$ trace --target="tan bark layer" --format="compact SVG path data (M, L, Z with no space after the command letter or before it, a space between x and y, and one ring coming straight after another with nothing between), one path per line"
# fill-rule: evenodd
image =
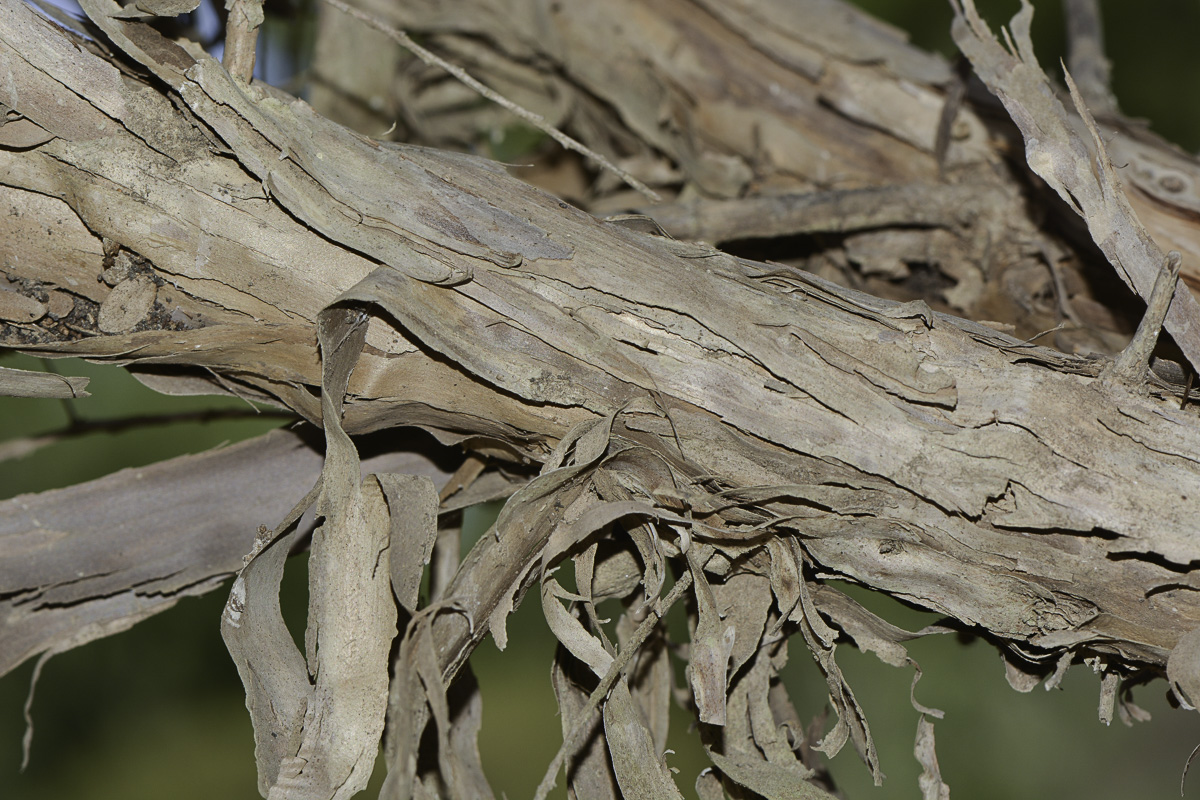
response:
M481 456L539 466L441 594L414 615L391 668L388 793L416 791L422 723L432 718L440 739L442 787L467 785L443 688L486 634L504 645L504 619L528 588L539 584L546 617L586 681L610 681L626 668L596 618L595 602L625 597L630 615L652 611L668 575L688 575L692 627L690 688L715 761L726 779L757 792L810 772L790 753L813 742L771 746L791 704L769 690L782 637L800 632L826 675L839 721L819 745L831 756L849 740L881 778L868 727L833 658L837 641L890 650L889 663L903 663L906 637L821 584L846 578L945 615L957 626L986 633L1004 648L1015 672L1044 675L1077 659L1093 659L1111 701L1120 680L1144 669L1162 672L1179 637L1200 626L1192 564L1200 562L1190 507L1200 492L1200 433L1174 390L1107 379L1104 360L1062 354L950 315L849 290L793 266L758 263L594 217L513 178L494 162L355 135L274 88L239 81L193 44L169 42L144 22L119 19L110 0L84 0L91 19L155 81L140 79L84 41L72 41L15 0L0 2L0 102L43 130L34 146L0 150L0 185L22 214L6 222L22 254L3 263L23 296L71 294L70 312L0 326L0 344L13 349L114 360L165 392L224 391L273 402L325 427L331 444L321 484L320 558L306 659L287 661L289 709L314 680L308 713L267 720L271 690L247 685L260 743L276 723L299 752L260 752L260 785L273 796L339 796L365 780L365 757L382 726L382 679L358 671L386 649L386 579L404 564L387 567L386 520L406 513L381 477L361 483L351 434L418 425ZM668 2L623 7L646 30L674 37L650 65L630 53L589 53L612 23L595 3L570 7L591 33L538 30L569 76L595 95L616 84L636 87L613 106L639 142L670 155L714 204L738 197L757 173L745 147L815 191L861 189L863 194L811 198L828 226L956 228L952 205L980 204L980 217L1004 220L1013 259L1028 257L1014 232L1038 233L1013 176L999 169L975 191L970 181L1003 161L986 124L968 108L940 166L957 171L939 205L891 216L873 207L939 193L937 135L945 68L858 17L760 20L752 5ZM631 703L651 704L663 691L661 676L608 695L601 712L616 782L627 795L644 786L670 797L660 766L636 755L653 749L654 731L638 729ZM250 560L225 611L227 625L270 594L269 563ZM983 269L974 218L952 235L961 275ZM51 221L64 221L74 245L62 264L40 257ZM724 55L722 80L706 79L691 51ZM354 729L354 753L341 752L325 721ZM574 558L577 587L560 586L552 568ZM748 127L730 97L758 104L763 115ZM367 588L374 610L351 613L350 594ZM1073 174L1091 175L1091 153L1084 150ZM196 580L207 583L226 569L207 566ZM19 649L17 661L52 643Z

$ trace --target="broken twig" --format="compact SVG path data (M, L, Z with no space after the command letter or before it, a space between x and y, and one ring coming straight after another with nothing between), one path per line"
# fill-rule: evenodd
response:
M603 168L613 173L630 186L656 203L661 199L659 195L643 183L605 157L547 123L542 116L512 102L474 78L460 67L449 62L413 41L407 33L339 0L323 0L329 5L387 35L429 65L442 68L480 95L508 110L545 133L565 148L575 151L596 162Z

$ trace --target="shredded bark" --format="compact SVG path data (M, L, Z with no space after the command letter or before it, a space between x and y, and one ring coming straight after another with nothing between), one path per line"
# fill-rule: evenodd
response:
M1068 107L1033 57L1025 2L1000 44L967 0L955 10L954 39L1017 126L988 114L984 98L963 96L948 65L907 45L896 32L834 2L567 2L545 19L521 3L404 3L385 24L429 34L431 47L474 57L499 87L555 99L538 112L672 200L650 208L600 178L590 211L635 211L604 220L513 177L495 161L357 134L278 89L246 80L247 40L229 71L192 42L168 40L153 25L110 0L82 0L100 43L56 27L16 0L0 0L0 102L27 123L0 142L0 199L22 212L0 217L7 247L0 346L50 356L74 355L124 365L161 392L233 394L288 409L324 432L324 458L292 432L0 505L0 671L119 630L235 575L221 623L254 723L260 792L267 798L344 798L364 788L381 745L388 773L381 797L492 797L474 745L482 706L468 658L486 636L507 647L506 619L532 588L559 645L551 672L565 739L539 794L561 774L575 797L680 797L664 753L670 695L682 695L714 768L696 781L700 797L826 798L836 789L818 761L851 745L878 784L884 779L870 725L836 656L853 645L920 677L904 643L954 630L983 632L1002 652L1014 688L1056 684L1073 662L1100 672L1100 719L1140 717L1128 688L1148 672L1167 678L1182 703L1195 703L1200 603L1192 499L1200 495L1200 434L1184 388L1149 378L1150 347L1165 327L1193 366L1200 360L1187 254L1200 252L1194 225L1138 215L1168 190L1164 176L1199 176L1194 161L1144 138L1106 137L1070 81ZM789 639L804 646L824 675L835 720L828 730L806 734L780 681ZM308 629L301 653L279 615L278 589L288 553L311 535ZM943 615L943 623L912 633L887 623L835 589L837 580L857 583ZM1100 267L1152 305L1131 346L1117 316L1081 286ZM919 703L914 679L912 702L923 797L948 797L934 749L935 710ZM507 497L496 523L460 561L454 509ZM808 236L806 254L773 264L737 256L707 244ZM441 446L363 458L372 436L403 427L428 430ZM1073 327L1054 350L953 314L956 310L1020 332ZM9 391L82 392L77 379L5 377ZM1044 221L1046 211L1077 214L1092 243L1080 245ZM659 621L680 600L688 616L688 642L673 642ZM441 130L414 97L414 139ZM831 281L907 287L890 300ZM1003 150L1020 136L1026 163L1012 163ZM673 685L677 660L686 661L686 687ZM61 221L65 246L42 231ZM1127 186L1112 159L1129 159Z

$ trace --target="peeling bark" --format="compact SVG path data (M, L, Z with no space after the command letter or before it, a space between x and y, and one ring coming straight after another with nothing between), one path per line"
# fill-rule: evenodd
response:
M1124 678L1165 670L1178 640L1200 626L1191 502L1200 494L1200 433L1176 386L1149 383L1145 364L1115 379L1107 358L1063 354L930 307L845 288L795 266L759 263L666 235L636 219L603 221L512 177L491 161L356 135L274 88L239 80L192 43L170 41L108 0L83 0L90 19L131 63L57 29L14 0L0 0L0 101L29 126L0 150L4 273L32 303L69 294L63 313L0 321L0 346L121 363L159 391L233 393L285 407L326 431L326 463L285 435L154 469L161 487L135 499L127 474L57 494L7 501L12 546L0 548L4 672L28 657L112 632L239 571L225 614L226 635L248 688L265 797L346 797L364 784L387 711L388 798L439 790L488 794L469 741L478 714L447 700L473 648L489 633L503 648L505 617L534 585L561 647L553 679L573 724L604 730L607 749L563 753L577 795L674 797L656 720L664 682L636 671L666 652L650 635L667 581L688 575L692 699L723 783L770 797L825 797L776 679L785 637L800 634L825 674L839 720L815 748L831 756L849 741L881 780L869 726L835 660L836 644L850 642L903 665L908 634L879 620L824 583L845 578L947 616L947 626L982 632L1003 649L1016 684L1086 658L1099 666L1110 701ZM909 48L891 31L828 1L795 6L670 0L654 3L567 3L549 20L520 4L405 4L395 21L437 30L450 50L475 34L514 62L557 64L547 83L577 95L558 112L597 151L635 166L666 157L691 186L671 206L643 209L676 235L722 241L787 232L845 234L826 256L901 275L913 259L939 263L958 285L931 302L971 312L993 307L1004 279L1045 254L1070 254L1076 266L1098 263L1095 252L1040 228L1020 169L1005 166L1004 141L1017 135L974 100L950 116L951 142L939 160L937 139L953 74L942 61ZM1099 249L1146 298L1167 241L1191 251L1195 227L1136 215L1158 199L1140 183L1153 167L1200 175L1190 158L1125 136L1107 146L1136 165L1123 188L1086 110L1071 114L1050 92L1015 21L1015 53L1006 53L965 6L955 33L982 76L1002 97L1029 144L1030 166L1082 214ZM413 558L437 560L431 494L386 473L448 474L426 462L360 467L354 435L403 426L421 427L474 457L459 501L512 493L502 515L436 596L418 607ZM171 553L106 564L116 551L45 539L30 504L102 516L117 532L124 511L175 510L236 485L247 497L223 505L220 554L183 548L210 531L167 521ZM318 483L308 652L279 654L288 637L238 637L241 624L271 626L270 590L291 539L253 538L250 507L271 527ZM1183 282L1161 308L1180 348L1195 361L1195 301ZM928 708L918 707L925 796L943 796ZM624 643L608 641L594 606L606 597L625 600ZM388 586L410 617L387 676L396 608ZM437 734L436 771L418 757L429 721ZM1190 687L1191 655L1172 660L1173 685ZM554 568L572 558L577 586L561 586ZM94 572L80 584L61 577L78 563ZM279 672L256 680L263 657L276 658ZM537 469L527 484L496 467ZM617 118L599 125L602 98ZM615 32L622 13L641 24ZM15 578L42 563L46 577Z

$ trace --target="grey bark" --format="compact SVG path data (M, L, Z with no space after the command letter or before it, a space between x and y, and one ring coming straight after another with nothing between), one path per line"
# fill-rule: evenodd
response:
M529 587L540 584L548 620L573 657L601 677L616 664L603 635L582 625L596 598L642 591L653 601L671 563L694 579L692 689L702 722L728 726L711 751L724 775L756 791L808 772L766 745L788 705L766 695L780 632L801 633L826 673L840 722L821 744L830 755L851 740L879 776L868 728L832 657L838 636L884 648L906 638L819 583L844 577L945 615L958 626L985 632L1005 649L1016 683L1086 657L1100 666L1110 701L1121 679L1147 669L1162 673L1177 640L1200 625L1191 505L1200 494L1200 433L1173 388L1101 379L1105 359L1065 355L915 302L901 304L853 291L795 267L763 264L601 220L514 179L493 162L355 135L273 88L238 81L194 45L169 41L143 22L118 19L109 0L84 0L89 17L137 68L61 32L15 0L0 2L0 101L26 124L0 153L4 271L41 304L69 294L70 312L2 323L4 347L119 362L160 391L233 393L289 408L327 431L331 444L318 505L327 521L313 547L336 554L400 505L362 481L350 435L415 425L482 458L540 467L434 603L413 618L391 678L387 751L394 797L415 791L420 722L432 718L447 751L460 752L439 694L485 634L504 644L504 618ZM705 2L676 44L694 47L697 36L757 37L754 47L706 44L729 58L727 80L763 107L756 143L698 80L686 109L663 90L687 59L650 65L622 53L595 58L600 3L571 8L591 37L539 36L568 77L595 94L632 84L616 109L628 131L594 134L669 154L708 199L663 211L664 227L701 235L730 220L726 210L761 171L742 154L752 147L779 172L800 175L811 196L786 226L882 233L893 223L943 232L938 259L961 278L958 308L986 308L989 259L1030 260L1026 235L1043 237L977 108L963 108L944 165L933 155L947 69L857 16L780 17L767 27L749 4ZM1081 116L1064 116L1041 152L1051 186L1078 203L1102 250L1148 295L1155 250L1127 221L1151 200L1094 177L1107 239L1080 186L1107 157ZM54 574L12 586L1 666L83 639L157 611L147 604L34 631L20 628L21 607L60 590L82 604L92 595L55 575L98 556L67 538L44 555ZM363 767L320 737L313 719L286 721L298 753L259 753L270 796L306 796L309 777L334 797L353 790ZM335 609L371 554L355 550L314 580L313 597L326 619L305 648L310 676L358 630ZM182 571L159 605L222 580L254 542L241 505L220 530L241 530L217 559L172 552ZM611 747L620 790L663 785L658 764L636 766L651 741L648 727ZM609 737L660 687L620 685L603 707ZM1190 176L1192 161L1125 137L1112 150ZM1194 301L1181 283L1167 323L1190 355ZM567 593L549 569L566 557L596 567L594 584ZM310 453L289 483L254 487L286 511L315 467ZM136 605L142 573L106 566L104 592ZM453 17L516 36L529 21L510 10ZM634 570L596 555L595 539L612 534ZM1144 225L1187 251L1195 230ZM660 125L665 111L682 121L699 108L706 127ZM312 698L352 698L334 676ZM444 787L469 779L449 762L440 765ZM18 550L4 546L0 574L15 575ZM692 4L652 4L675 22ZM170 525L173 542L195 541L196 529ZM1009 105L1021 126L1022 87L1010 88ZM951 186L934 183L945 165L958 170ZM224 623L241 624L236 590ZM735 673L760 688L727 691ZM371 696L362 714L379 715L385 698ZM979 235L997 232L996 250L981 251ZM1171 676L1186 688L1192 658ZM35 537L33 523L0 536ZM931 732L918 745L931 769ZM1069 246L1051 235L1035 251ZM82 488L71 510L94 503ZM585 102L571 113L597 119ZM333 771L312 778L304 764Z

